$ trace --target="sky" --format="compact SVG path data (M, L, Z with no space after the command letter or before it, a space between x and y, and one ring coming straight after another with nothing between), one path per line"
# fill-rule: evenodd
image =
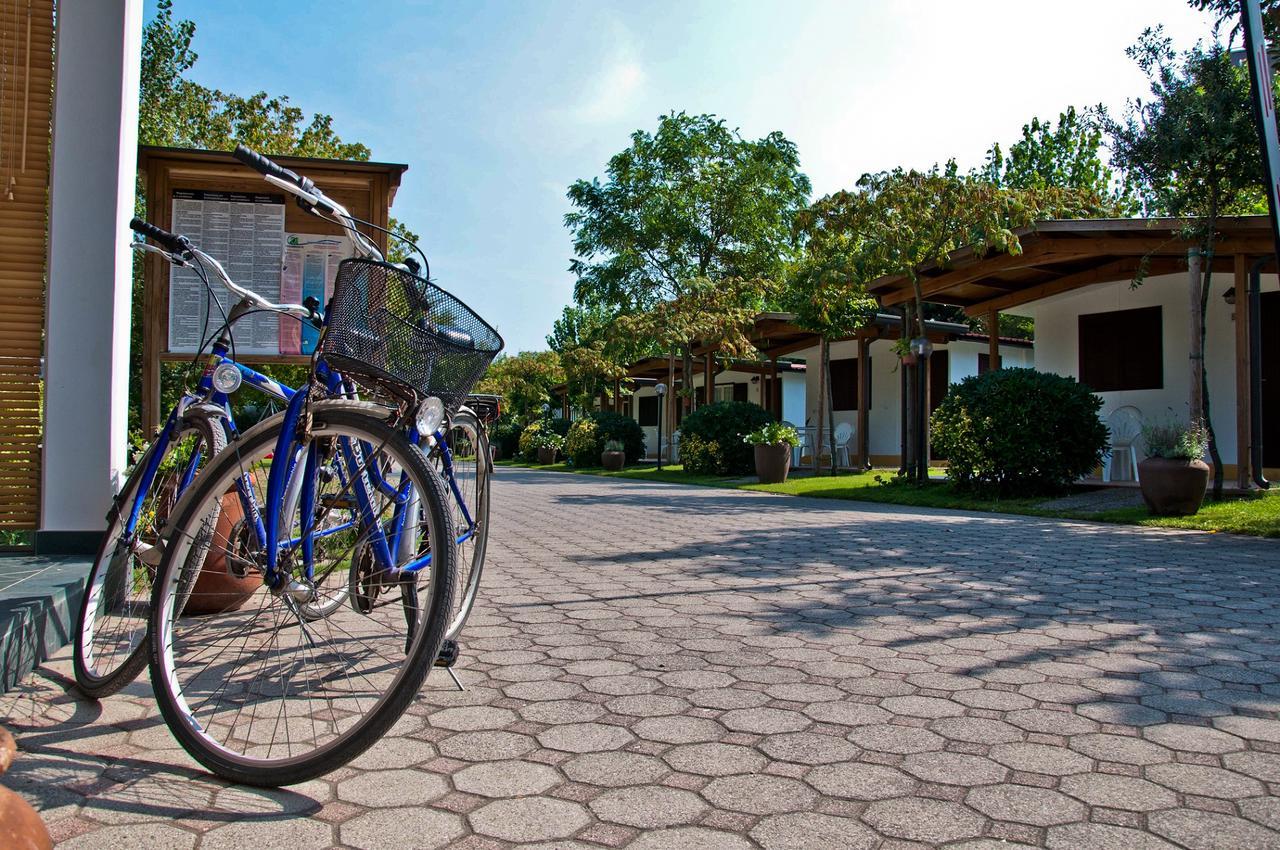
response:
M574 180L603 177L609 157L628 146L631 132L656 128L658 116L673 111L715 114L752 139L778 129L796 144L816 197L851 185L865 172L930 165L954 157L963 168L979 165L993 141L1007 148L1033 116L1055 117L1069 105L1123 107L1127 99L1146 95L1146 79L1124 52L1148 26L1162 24L1179 48L1211 37L1211 19L1180 0L864 0L780 2L749 0L473 2L281 0L175 0L175 16L197 22L195 81L231 92L284 94L305 111L331 114L340 137L369 145L375 160L409 164L391 213L420 235L435 279L495 324L511 352L543 349L552 324L572 297L571 236L563 224L567 188Z

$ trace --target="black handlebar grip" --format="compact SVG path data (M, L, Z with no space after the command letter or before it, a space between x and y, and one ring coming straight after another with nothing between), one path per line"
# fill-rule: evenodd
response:
M180 254L190 249L191 245L187 237L169 232L139 218L135 216L130 223L131 229L137 233L152 240L172 253Z
M232 154L236 159L265 176L271 176L294 183L296 185L302 186L302 179L295 173L278 165L268 158L239 143Z

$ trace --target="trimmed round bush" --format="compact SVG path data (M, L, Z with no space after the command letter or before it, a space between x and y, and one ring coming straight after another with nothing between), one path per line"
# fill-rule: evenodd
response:
M998 369L969 378L952 387L931 419L933 445L949 460L948 476L961 488L990 498L1055 494L1097 467L1108 444L1108 432L1098 415L1103 400L1072 378L1021 368Z
M719 475L745 475L754 471L754 448L743 440L749 434L774 421L772 416L760 406L750 402L728 401L703 406L684 417L680 427L680 447L682 463L688 471ZM689 441L692 437L695 441L691 447Z
M643 429L635 420L628 416L614 412L593 411L573 422L566 441L565 453L576 467L596 467L601 465L601 456L607 442L616 441L622 444L628 465L639 462L645 455L645 443Z

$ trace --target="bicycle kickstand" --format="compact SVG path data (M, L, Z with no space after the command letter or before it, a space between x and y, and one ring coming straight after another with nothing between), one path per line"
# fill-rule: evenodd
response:
M459 647L455 640L446 640L441 645L441 649L433 665L444 668L460 692L465 692L466 689L453 669L459 657Z

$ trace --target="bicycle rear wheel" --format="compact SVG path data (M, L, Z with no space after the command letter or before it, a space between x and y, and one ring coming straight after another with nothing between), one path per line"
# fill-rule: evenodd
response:
M152 581L162 553L161 533L175 502L183 491L187 476L226 448L225 424L219 415L188 415L169 442L152 447L152 452L161 452L160 465L146 492L139 493L150 452L136 465L123 489L124 496L119 502L88 577L77 620L74 648L74 676L83 694L96 699L115 693L135 679L146 665L149 609ZM135 526L128 530L133 505L140 505ZM192 565L198 574L203 560Z
M458 551L458 567L453 606L445 636L447 640L457 640L463 629L478 595L486 551L490 500L489 447L486 432L474 413L464 407L451 417L445 435L452 459L452 481L445 473L442 456L438 449L431 452L429 458L445 480L447 487L446 500L452 517Z
M174 530L153 591L151 677L160 711L180 744L205 767L228 780L262 786L287 785L311 779L346 763L379 739L401 715L425 680L442 640L450 608L457 547L449 545L431 549L429 563L414 571L375 574L373 604L363 611L353 602L311 619L298 606L316 601L302 558L302 529L314 529L314 576L351 562L358 548L371 546L370 530L393 521L399 502L374 495L368 481L378 473L394 484L402 474L421 502L421 529L429 542L453 540L441 482L419 449L384 420L385 409L346 400L311 404L311 437L301 447L316 453L319 466L332 457L342 458L349 471L341 478L316 475L317 499L312 514L280 518L279 570L293 583L275 592L264 583L236 609L203 616L183 615L181 599L185 559L209 534L208 514L226 493L244 489L264 508L268 475L281 425L280 419L254 427L209 468L175 512ZM362 497L368 498L375 521L329 521L330 513L349 511ZM417 555L397 561L396 568L414 568ZM386 468L374 470L368 458L385 458ZM246 550L249 568L260 555Z

